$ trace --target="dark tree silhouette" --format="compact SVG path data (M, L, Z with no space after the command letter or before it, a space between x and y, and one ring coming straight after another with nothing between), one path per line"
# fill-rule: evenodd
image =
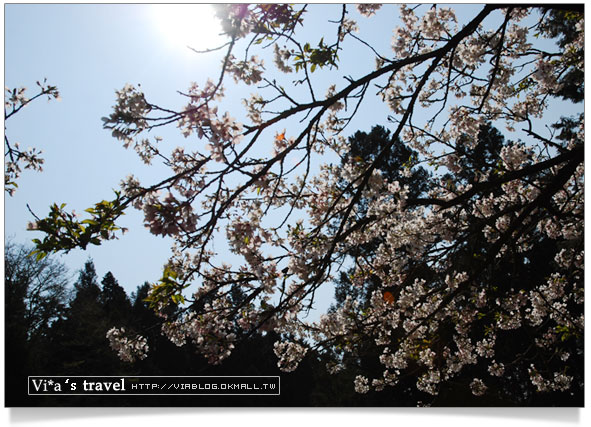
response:
M38 260L28 255L33 249L7 241L5 248L5 350L5 370L6 376L5 387L6 405L11 406L22 405L27 392L27 375L41 372L45 367L52 326L64 318L71 293L68 285L70 280L67 268L53 257L48 257Z

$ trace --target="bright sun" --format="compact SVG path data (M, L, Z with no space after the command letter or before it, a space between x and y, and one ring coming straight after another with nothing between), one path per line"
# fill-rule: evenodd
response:
M168 44L187 52L191 52L188 46L197 50L203 50L217 47L224 43L224 38L220 36L221 28L219 21L215 16L215 12L211 4L155 4L151 6L150 13L157 29L160 33L162 38L166 40Z

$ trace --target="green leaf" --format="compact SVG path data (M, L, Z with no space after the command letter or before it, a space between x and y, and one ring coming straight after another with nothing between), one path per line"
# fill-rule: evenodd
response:
M184 297L180 294L175 294L171 296L171 298L172 302L178 305L180 303L184 303L185 301Z

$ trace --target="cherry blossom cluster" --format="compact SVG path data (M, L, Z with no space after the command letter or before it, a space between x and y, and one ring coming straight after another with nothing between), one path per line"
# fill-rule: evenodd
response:
M147 196L144 205L145 222L151 233L158 235L177 235L182 232L191 232L195 230L197 223L197 218L193 211L193 209L190 205L180 202L170 191L161 199L157 197L157 194L153 193Z
M196 83L192 84L187 94L190 100L180 117L177 126L182 129L183 136L187 137L195 132L199 138L207 138L209 142L206 147L215 161L221 162L225 160L224 150L238 143L242 138L242 125L235 120L226 112L220 117L218 114L218 107L210 103L215 100L221 100L223 96L223 88L214 84L210 79L202 90Z
M363 16L370 17L374 15L380 9L382 5L380 4L374 4L365 3L361 4L357 4L356 6L359 13L363 15Z
M40 156L43 152L33 147L30 147L26 149L21 149L19 143L13 143L8 158L5 162L5 189L11 197L17 189L12 184L20 177L23 168L41 172L43 168L44 159Z
M572 381L572 377L559 372L555 372L552 379L546 379L538 372L533 364L529 369L529 373L532 384L536 386L537 390L541 392L545 392L551 390L555 390L564 391L569 389Z
M264 68L264 62L255 56L251 56L250 60L244 61L237 61L234 56L231 56L226 59L227 62L226 67L227 72L233 75L235 82L239 82L241 81L249 85L255 84L261 81Z
M164 323L162 327L163 334L169 338L172 342L178 346L184 345L188 339L190 340L198 352L207 358L210 363L215 364L219 364L230 355L233 348L236 337L233 323L227 320L223 315L225 310L227 310L229 305L222 299L217 299L211 304L206 304L203 308L203 314L189 313L186 317L178 319L174 321Z
M106 336L112 349L117 352L120 359L127 362L133 362L137 359L141 360L147 357L149 347L147 343L147 339L138 335L132 338L126 336L125 328L112 328L107 332Z
M26 104L30 100L25 96L26 91L26 87L15 88L11 90L7 87L5 87L5 91L7 96L5 99L5 108L18 108L18 106Z
M293 68L286 62L291 56L292 52L291 52L285 48L280 48L278 44L274 44L274 63L279 71L286 73L290 73L293 72Z
M112 134L116 139L121 140L126 148L130 146L134 141L133 137L149 127L145 116L153 109L146 101L143 93L137 88L130 84L126 84L121 90L116 91L117 102L113 109L114 110L109 116L102 119L105 127L112 130Z
M274 346L274 351L279 359L278 365L283 372L291 372L296 369L308 350L308 348L297 343L291 342L281 342L277 341Z

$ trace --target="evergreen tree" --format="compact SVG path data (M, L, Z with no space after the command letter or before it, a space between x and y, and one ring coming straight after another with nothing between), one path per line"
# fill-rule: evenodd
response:
M118 282L110 271L105 274L101 282L102 286L100 297L101 305L107 317L111 320L127 324L131 308L131 303L124 289Z
M582 3L558 9L554 8L550 6L541 8L548 17L541 26L541 30L551 37L558 39L558 47L564 48L575 40L577 36L576 24L582 19L584 11ZM581 60L585 57L583 48L568 52L572 58L566 65L559 80L560 84L560 89L553 94L577 103L584 101L584 70L574 66L577 60Z
M422 195L428 188L430 175L428 171L422 167L413 167L410 174L406 173L416 160L418 154L404 144L399 138L394 138L389 130L382 126L378 125L372 127L370 133L358 131L348 139L350 150L342 160L342 167L351 161L364 165L376 162L376 167L384 178L390 182L399 181L400 187L409 186L409 198L416 198ZM371 293L378 285L377 278L373 278L362 286L355 286L351 280L354 270L354 266L346 272L342 272L336 284L335 291L335 304L332 309L341 306L347 297L366 303ZM352 257L354 265L357 258L373 257L381 241L373 240L352 250L347 254ZM359 202L358 216L362 218L361 221L367 220L367 205L369 200L362 198ZM343 179L341 186L344 190L350 184Z
M102 304L101 289L98 284L96 270L93 262L89 260L80 272L79 277L75 285L75 295L66 313L66 318L56 324L54 340L54 352L55 362L53 374L86 375L108 375L115 374L122 364L110 348L106 336L107 331L112 327L113 318L107 316Z

